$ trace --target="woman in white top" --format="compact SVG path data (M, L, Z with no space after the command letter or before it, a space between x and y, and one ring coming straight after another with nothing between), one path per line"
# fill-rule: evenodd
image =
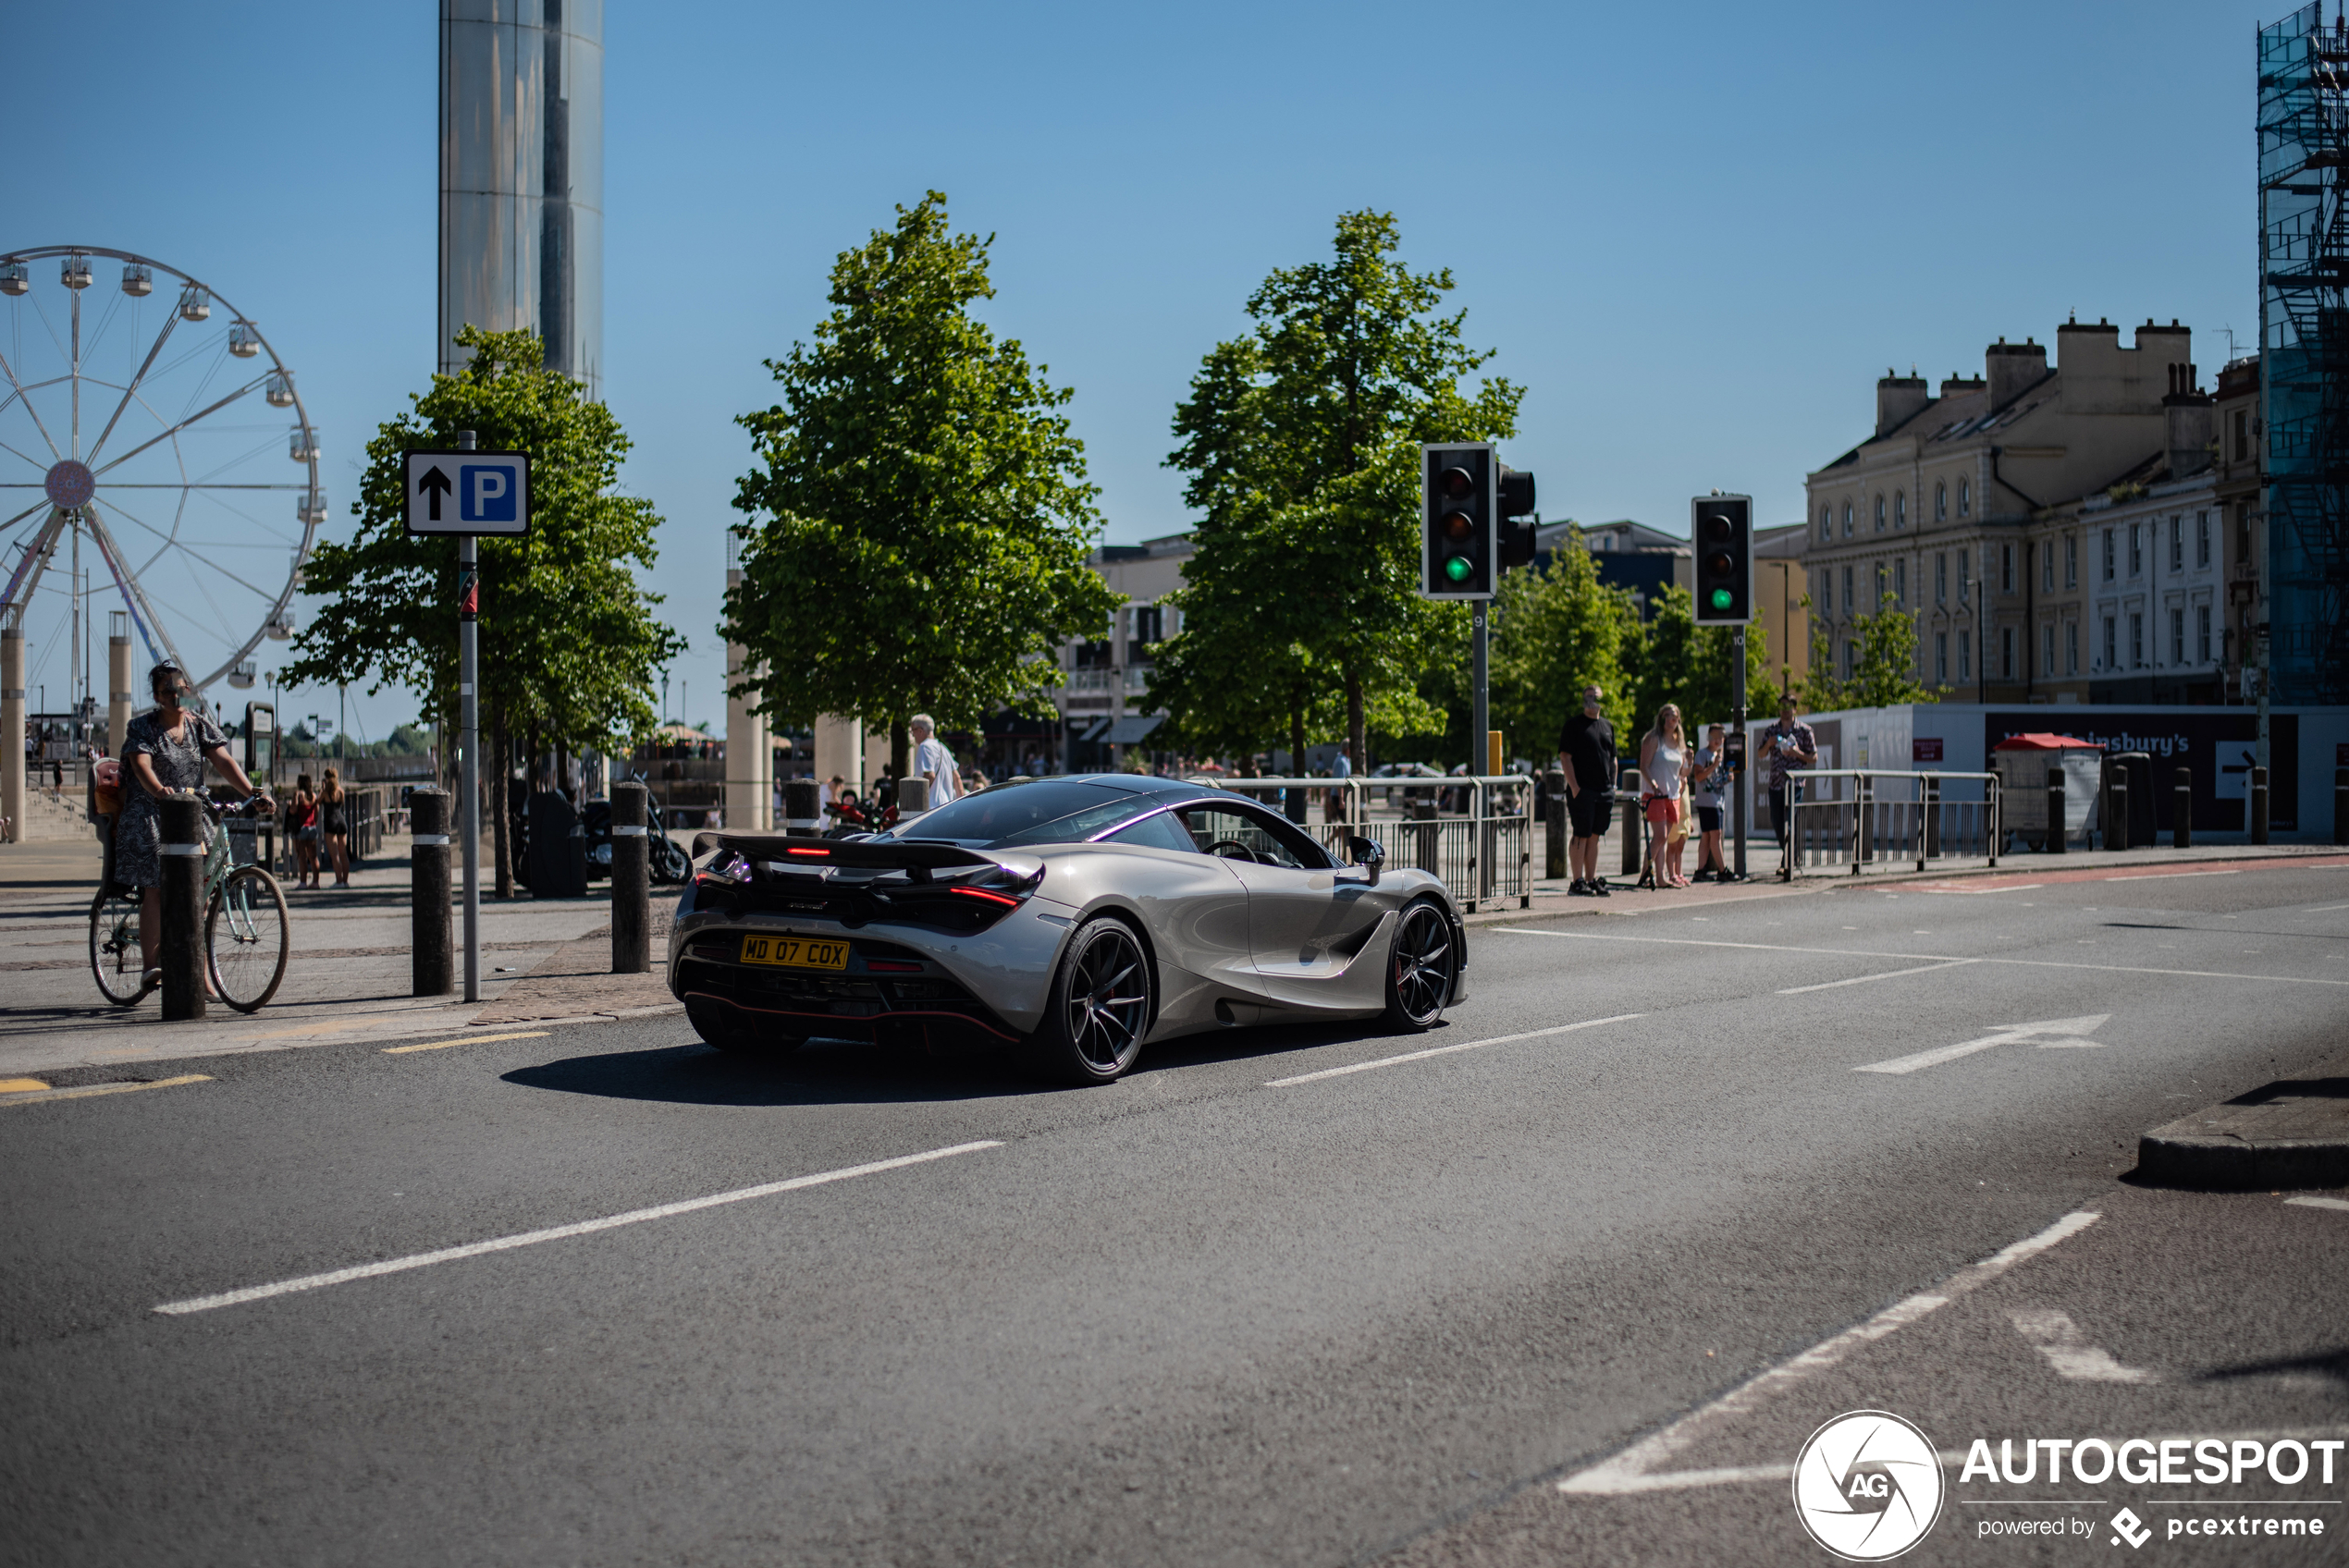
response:
M1653 727L1642 741L1641 763L1645 816L1651 825L1646 885L1656 888L1690 886L1689 881L1671 873L1667 858L1672 826L1680 818L1682 788L1688 775L1689 753L1683 733L1680 711L1668 702L1658 710Z

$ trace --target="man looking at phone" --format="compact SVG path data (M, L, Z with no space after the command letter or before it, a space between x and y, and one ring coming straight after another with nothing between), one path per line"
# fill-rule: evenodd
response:
M1789 841L1788 825L1793 802L1801 798L1801 783L1789 776L1795 770L1812 768L1817 765L1817 745L1813 729L1796 718L1797 705L1791 694L1781 698L1777 722L1762 731L1757 743L1768 767L1767 779L1774 833L1782 847Z

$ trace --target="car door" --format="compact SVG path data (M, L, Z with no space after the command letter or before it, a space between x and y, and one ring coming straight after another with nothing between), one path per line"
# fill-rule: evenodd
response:
M1291 1005L1342 1008L1380 1005L1384 995L1363 979L1376 969L1354 963L1366 948L1382 948L1371 940L1394 899L1341 870L1309 835L1275 814L1251 802L1231 801L1182 808L1184 824L1201 851L1223 857L1248 890L1248 920L1252 958L1269 996Z

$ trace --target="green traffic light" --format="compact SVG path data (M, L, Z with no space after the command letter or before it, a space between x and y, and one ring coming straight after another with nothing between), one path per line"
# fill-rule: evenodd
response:
M1717 588L1711 592L1710 597L1711 606L1717 610L1726 610L1731 607L1734 597L1728 589Z
M1444 569L1447 577L1454 582L1465 582L1471 574L1474 567L1466 557L1455 557L1446 561Z

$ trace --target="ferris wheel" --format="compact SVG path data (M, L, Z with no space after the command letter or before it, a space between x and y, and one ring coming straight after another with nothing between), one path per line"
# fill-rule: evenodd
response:
M195 277L146 257L96 246L52 246L0 252L0 627L23 631L28 681L68 692L90 668L92 608L119 606L151 663L172 658L200 688L252 686L260 643L291 635L290 604L326 503L319 480L319 447L289 369L252 320Z

